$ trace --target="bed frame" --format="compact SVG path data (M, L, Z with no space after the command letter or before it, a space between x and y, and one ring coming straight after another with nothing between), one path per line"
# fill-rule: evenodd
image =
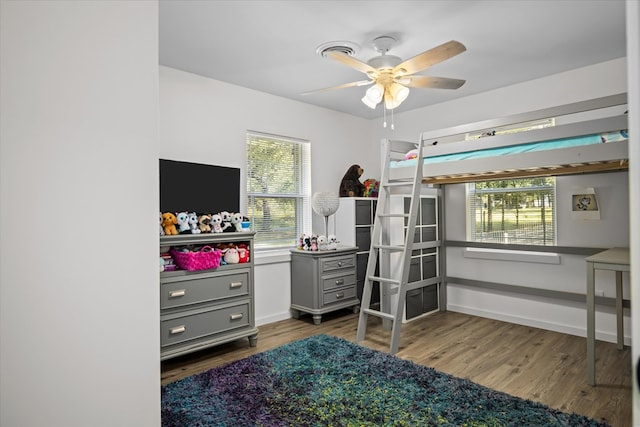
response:
M527 143L619 131L627 128L626 94L614 95L511 116L422 133L420 139L425 157L511 146ZM425 164L423 168L423 184L441 184L478 181L519 177L550 176L624 170L628 169L628 140L615 142L556 149L549 151L541 151ZM539 120L549 118L556 118L556 126L512 134L490 136L464 141L467 133L484 133L500 127ZM414 167L393 166L388 168L389 180L413 179ZM405 152L392 153L391 161L403 161Z

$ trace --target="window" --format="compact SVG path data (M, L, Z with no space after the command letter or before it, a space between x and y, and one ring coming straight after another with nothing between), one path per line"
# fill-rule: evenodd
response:
M255 240L256 249L274 249L295 246L298 238L306 229L310 229L311 214L310 209L310 144L306 141L254 132L248 132L246 140L247 148L247 214L256 233Z
M479 182L467 184L467 208L468 216L467 237L468 241L512 244L549 245L556 245L555 177L543 177Z

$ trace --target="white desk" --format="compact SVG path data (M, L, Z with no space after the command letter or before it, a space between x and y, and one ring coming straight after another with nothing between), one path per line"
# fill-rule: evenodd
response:
M629 248L612 248L586 258L587 270L587 360L588 382L591 385L595 385L595 278L595 270L604 270L615 271L616 275L616 304L617 326L617 343L618 349L624 349L623 318L622 295L622 271L630 271Z

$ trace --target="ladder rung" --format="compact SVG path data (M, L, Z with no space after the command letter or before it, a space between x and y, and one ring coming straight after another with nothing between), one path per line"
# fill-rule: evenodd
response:
M392 182L389 182L382 184L384 187L392 187L409 186L413 186L413 181L396 181Z
M387 313L378 310L368 309L366 308L361 310L364 312L364 313L387 319L391 320L395 320L395 316L391 314Z
M370 276L367 278L371 281L375 281L389 283L400 285L400 281L395 279L390 278L386 278L375 276Z
M402 251L404 250L404 246L400 246L380 245L373 245L375 248L392 251Z

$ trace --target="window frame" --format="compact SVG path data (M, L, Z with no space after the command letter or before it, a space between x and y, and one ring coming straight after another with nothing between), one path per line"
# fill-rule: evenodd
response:
M557 188L557 182L554 176L544 178L553 180L552 184L547 186L541 185L532 185L528 187L515 186L509 187L490 188L477 190L477 185L484 183L493 183L509 181L520 181L531 180L536 178L514 178L503 180L479 181L465 184L466 214L466 238L468 242L489 243L497 245L507 245L511 244L553 247L557 245ZM543 206L551 209L551 221L543 221L545 233L538 237L524 236L524 226L517 226L515 235L509 235L509 229L513 234L513 229L502 228L498 230L488 230L487 233L496 233L493 237L477 238L477 212L475 199L477 194L492 194L533 193L542 192L549 193L550 203ZM498 233L504 233L503 237L497 237ZM480 207L481 211L485 211L485 207ZM511 207L510 211L515 210Z
M255 233L254 242L254 249L259 252L287 249L295 247L298 236L305 230L309 228L311 223L311 208L310 204L311 190L310 142L306 140L261 132L249 130L246 133L246 186L247 216L252 224L252 228ZM252 187L253 181L252 174L254 170L252 156L252 143L257 145L258 141L279 144L293 146L297 154L293 154L294 170L289 178L294 184L292 191L285 192L279 191L256 191ZM279 239L262 231L258 228L260 221L256 221L256 200L267 199L277 201L293 199L293 211L295 226L294 235Z

